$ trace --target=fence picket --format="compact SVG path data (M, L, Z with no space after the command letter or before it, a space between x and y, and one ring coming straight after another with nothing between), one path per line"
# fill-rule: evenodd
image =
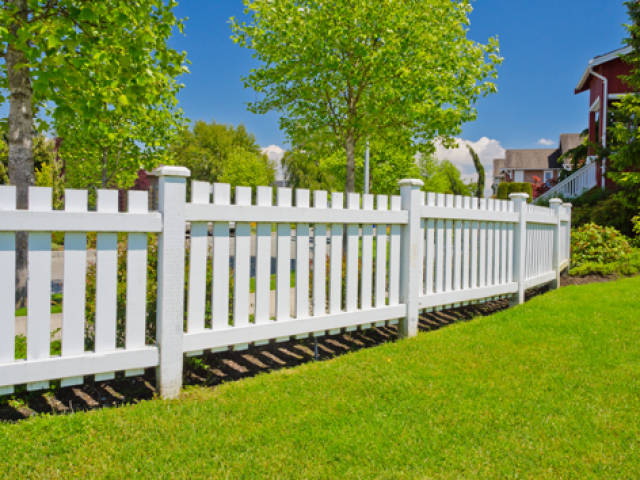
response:
M117 233L97 233L96 260L97 264L96 279L96 304L95 327L95 349L96 353L110 352L116 350L117 296L118 264L118 242ZM97 211L103 213L118 213L118 190L98 190L97 201ZM116 377L114 372L106 372L95 375L96 381L110 380Z
M493 281L494 279L494 226L495 222L489 222L487 225L487 267L486 278L487 276L486 284L487 286L494 285ZM495 199L487 199L487 210L491 211L495 211Z
M478 244L479 238L479 222L475 221L471 221L471 269L470 288L477 288L478 283L479 242ZM471 198L471 210L478 210L478 198Z
M508 242L507 255L507 283L513 283L514 263L514 240L515 224L509 222L508 227L508 233L507 238ZM508 206L508 212L515 212L513 201L507 202Z
M454 263L453 290L462 290L462 274L463 270L462 263L462 241L463 229L462 231L463 222L457 219L454 224ZM463 197L459 195L455 195L455 209L463 209Z
M87 234L78 232L66 232L64 241L63 304L61 342L61 356L78 355L84 353L85 329L86 270L87 264ZM65 189L65 212L88 212L88 191ZM61 387L79 385L83 383L84 377L61 378Z
M194 333L204 331L205 326L206 288L207 284L206 279L208 264L208 222L192 222L190 227L189 282L187 301L187 333ZM209 204L210 198L210 186L208 182L201 182L193 181L191 185L191 204ZM202 355L201 351L189 352L190 355Z
M445 224L443 219L437 219L436 224L436 259L435 282L435 292L440 293L444 292L444 264L446 251L445 242ZM445 194L437 194L437 205L443 208L446 204Z
M432 218L428 218L425 225L426 231L425 253L426 257L424 279L425 291L426 295L434 293L434 275L436 247L435 242L435 220ZM427 192L427 206L436 206L436 197L434 192Z
M251 224L247 222L236 222L235 229L235 261L234 272L233 327L240 327L249 325L250 303L250 291L251 247ZM241 206L251 206L252 200L252 189L248 187L236 187L236 205Z
M488 235L487 222L481 221L479 224L479 253L480 251L479 260L479 285L481 288L487 286L487 266L488 262L487 253L488 252L487 243ZM479 210L488 210L488 201L485 199L480 199Z
M462 267L463 271L462 278L462 289L467 289L471 288L470 283L470 262L471 246L470 242L471 232L470 233L471 223L469 220L465 220L463 224L463 256ZM471 201L476 199L472 197L464 197L463 202L463 207L466 211L471 209Z
M309 244L310 224L297 224L296 229L296 285L295 310L297 319L309 318ZM299 189L296 192L296 208L309 208L310 204L310 194L309 190Z
M362 230L361 283L360 290L361 304L360 309L372 309L373 275L373 224L362 224ZM367 194L362 196L362 206L363 210L374 210L374 196Z
M0 364L15 362L15 293L16 287L14 274L0 276ZM16 245L15 232L0 232L0 265L9 272L16 272ZM0 186L0 211L16 211L16 186ZM14 386L0 386L0 396L14 393Z
M334 314L339 313L342 309L342 254L343 228L342 224L337 224L333 223L331 227L330 262L329 283L329 313ZM343 209L343 193L332 192L331 197L331 209L338 210Z
M229 324L229 276L230 228L228 222L213 222L212 271L212 282L211 303L212 327L214 330L227 328ZM231 192L229 184L213 184L213 205L230 206L230 194Z
M389 305L399 305L400 283L401 239L401 232L400 225L395 224L390 226L389 265ZM399 211L401 208L401 197L393 195L390 200L390 209L393 211Z
M291 319L291 288L290 284L291 266L291 225L287 223L277 225L277 231L276 288L276 304L275 309L276 317L276 321L287 321ZM280 207L291 207L292 203L292 192L290 188L281 187L277 189L277 205ZM289 337L276 338L277 341L287 341Z
M147 233L129 233L127 245L127 273L126 296L127 300L126 315L125 345L127 350L137 350L145 347L146 321L147 279ZM128 212L134 214L143 214L148 213L148 191L128 191ZM136 376L144 374L144 369L133 369L125 371L125 376ZM204 291L202 299L204 304ZM209 189L207 184L207 194ZM204 262L206 266L206 257Z
M501 281L500 277L501 269L500 260L501 262L501 222L493 222L494 247L493 258L494 259L493 270L493 285L500 285ZM494 207L496 211L502 211L502 201L496 200L494 203Z
M376 224L376 264L375 299L375 308L384 307L386 303L387 251L387 225ZM388 197L385 195L377 195L377 211L386 211L388 208Z
M271 302L270 284L271 268L271 247L272 241L271 228L271 224L267 223L258 223L256 227L256 261L255 284L255 299L254 312L255 324L264 324L270 322ZM272 206L273 191L271 187L257 187L257 206L269 207ZM268 341L256 342L256 345L267 344Z
M447 219L445 222L445 272L444 279L445 283L444 292L448 292L453 290L453 253L454 255L453 246L453 221ZM454 208L454 195L446 195L446 206L450 208Z
M313 312L314 316L322 316L326 315L326 303L327 305L326 291L327 279L326 281L327 235L327 224L314 224L314 231L313 273ZM327 208L327 191L314 191L313 196L314 208L323 210ZM319 336L324 334L324 332L315 332L314 335Z
M358 300L358 279L359 247L359 224L349 224L347 227L347 240L346 263L346 311L351 312L357 310ZM347 195L347 209L352 210L360 210L360 194L351 193Z

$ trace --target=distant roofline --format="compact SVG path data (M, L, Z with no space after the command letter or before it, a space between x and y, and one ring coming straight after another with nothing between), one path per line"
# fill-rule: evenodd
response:
M627 46L599 56L597 56L590 60L575 90L575 94L581 93L588 79L591 75L590 70L593 67L607 63L631 52L633 47Z

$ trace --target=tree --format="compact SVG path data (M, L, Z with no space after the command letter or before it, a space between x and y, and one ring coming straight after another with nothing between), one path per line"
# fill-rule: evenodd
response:
M486 46L467 39L468 14L471 10L470 0L435 2L421 0L405 1L337 0L326 4L311 0L283 0L276 2L243 0L253 21L250 25L231 19L234 41L243 47L253 49L261 65L242 80L264 97L248 105L251 112L262 113L274 110L281 112L280 124L292 145L300 145L311 139L340 148L346 156L345 192L355 192L356 153L366 138L377 138L393 145L426 144L439 137L446 146L452 144L451 136L460 133L460 124L476 119L475 102L480 97L496 91L496 86L488 79L497 78L496 67L501 62L497 38L491 38Z
M478 175L478 178L475 195L478 198L484 198L485 182L485 171L483 166L478 155L475 151L471 146L467 144L467 147L470 153L473 160L474 166Z
M422 190L428 192L472 196L475 192L475 186L471 185L465 184L461 177L461 172L452 162L446 159L439 161L434 155L419 155L419 162L420 174L425 184Z
M310 150L304 150L300 148L294 148L285 152L281 162L286 185L294 189L300 188L313 190L335 191L338 189L336 180L331 171L327 168L323 157Z
M212 183L220 181L230 162L234 162L239 158L247 158L248 155L258 158L265 168L275 168L262 153L254 134L247 131L245 126L241 124L235 127L231 124L217 123L214 119L208 124L201 120L195 122L192 128L182 130L171 148L171 161L177 164L183 165L191 170L191 179L205 181ZM264 185L269 185L272 181Z
M609 158L607 177L614 181L618 189L617 196L626 207L637 209L640 205L640 98L638 94L640 90L640 4L636 1L626 1L630 23L625 26L630 36L623 42L632 47L631 52L623 57L624 61L632 66L630 75L620 77L631 88L632 92L626 95L618 102L614 103L614 107L605 121L611 122L607 130L607 148L598 153L600 158Z
M257 155L248 151L237 148L231 152L226 162L222 173L218 180L221 183L226 183L230 184L234 193L236 186L250 187L255 191L256 187L261 186L270 186L275 180L276 167L263 155Z
M51 107L50 114L54 119L76 115L79 123L97 118L104 109L120 112L129 105L154 105L164 90L175 94L178 87L176 77L187 71L183 63L186 57L167 46L174 26L182 32L183 22L174 16L175 1L151 0L136 3L125 0L6 0L0 8L0 55L5 61L0 67L0 89L9 92L10 107L7 125L9 134L9 175L11 183L17 187L17 208L28 209L28 187L34 185L33 143L34 115L47 101ZM17 305L22 306L26 297L27 236L22 232L17 235ZM38 128L47 128L46 122L40 121ZM0 95L0 105L6 98Z

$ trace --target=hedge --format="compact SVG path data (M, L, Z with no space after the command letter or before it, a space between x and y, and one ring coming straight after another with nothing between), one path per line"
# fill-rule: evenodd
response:
M505 182L499 183L497 199L508 200L511 193L526 193L530 196L527 201L529 204L533 199L532 197L533 193L531 184L527 182L518 183L516 182L511 183Z

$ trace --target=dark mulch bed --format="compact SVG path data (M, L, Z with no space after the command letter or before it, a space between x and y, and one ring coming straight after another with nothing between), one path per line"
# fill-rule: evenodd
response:
M95 382L94 377L85 377L85 384L75 387L59 388L59 382L51 382L51 390L27 393L23 386L12 397L0 397L0 421L15 422L40 414L64 414L139 403L151 399L156 395L155 382L155 369L147 369L143 376L125 378L123 373L118 373L115 381ZM265 372L293 367L316 360L316 346L313 338L308 338L250 348L244 351L230 351L216 354L206 353L202 357L186 358L183 375L183 384L213 388L225 382L241 380ZM397 326L387 326L317 338L317 361L322 361L351 352L397 340ZM480 304L463 306L422 314L418 328L422 331L433 331L461 321L469 321L476 317L490 315L499 311L509 308L509 299L504 299ZM527 299L548 291L547 287L527 291Z
M629 278L637 275L625 275L614 273L613 274L605 275L593 274L582 276L571 276L567 275L561 277L561 286L585 285L593 283L603 283L615 281L624 278Z

